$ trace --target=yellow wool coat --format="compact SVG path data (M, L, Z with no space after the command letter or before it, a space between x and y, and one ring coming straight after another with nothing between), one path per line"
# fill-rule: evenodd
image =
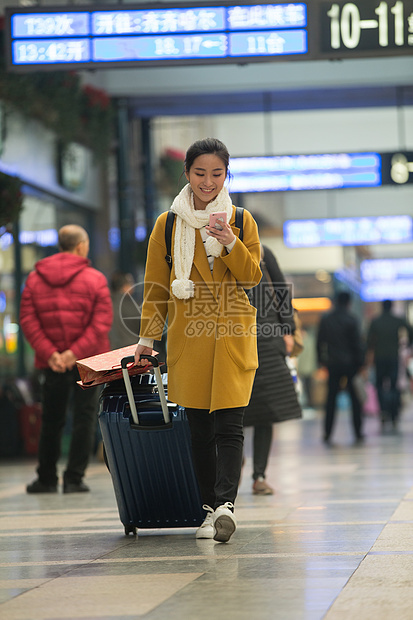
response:
M165 259L166 251L165 237L166 211L157 219L149 241L145 275L144 300L142 311L140 336L160 341L166 319L168 319L167 344L168 388L168 398L185 407L215 410L246 406L249 402L256 369L258 365L256 334L256 310L250 304L244 289L255 287L261 279L260 260L260 244L256 222L248 211L244 209L243 243L238 238L230 254L223 246L222 254L214 260L213 272L211 272L200 232L196 230L195 252L190 278L194 283L194 297L184 300L174 297L170 289L171 283L176 277L173 264L171 270ZM239 237L239 230L235 225L235 206L229 223L235 235ZM174 257L174 222L171 253Z

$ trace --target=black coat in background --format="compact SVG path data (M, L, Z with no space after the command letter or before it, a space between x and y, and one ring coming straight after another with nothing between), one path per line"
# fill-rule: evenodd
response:
M283 335L293 333L295 329L293 310L291 303L291 286L286 283L275 256L267 247L263 246L264 258L260 265L264 274L261 281L250 293L251 302L257 309L257 336L259 365L256 374L250 402L245 411L244 426L253 426L284 421L301 417L302 413L294 383L289 369L285 360L286 353ZM274 302L272 291L265 275L265 265L269 273L278 301Z
M372 320L368 331L367 340L367 348L373 350L375 361L380 360L397 360L399 357L400 339L402 331L405 330L408 338L408 343L410 347L413 342L413 331L411 327L404 318L392 314L390 310L383 311L381 315Z
M330 312L322 316L319 327L317 338L317 355L319 364L328 368L335 366L346 366L353 369L354 375L364 363L365 352L360 330L358 320L346 307L338 306Z

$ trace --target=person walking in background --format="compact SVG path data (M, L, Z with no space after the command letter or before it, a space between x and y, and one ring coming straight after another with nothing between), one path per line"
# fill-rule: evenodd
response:
M224 184L228 174L229 154L225 145L217 139L206 138L191 145L186 154L184 169L188 183L174 200L170 210L175 214L171 247L172 269L166 259L165 228L168 214L164 213L157 219L149 241L146 265L144 299L142 310L140 339L137 346L135 358L137 364L145 364L145 355L151 354L154 340L160 340L165 322L168 316L167 354L168 376L168 395L171 400L185 407L190 427L194 465L207 518L195 533L197 538L212 538L220 542L227 542L237 527L233 510L237 494L243 455L243 414L250 397L257 365L256 314L244 290L255 286L261 280L260 259L260 245L256 222L247 210L243 210L243 241L239 239L240 230L235 224L236 210ZM223 211L226 217L219 228L209 225L210 214Z
M111 330L109 336L112 349L118 349L136 343L136 339L139 334L140 324L139 311L137 301L133 297L133 288L135 283L132 274L119 271L115 271L110 278L110 287L113 310L113 321Z
M35 367L43 370L44 378L42 401L43 413L38 458L37 479L27 486L27 493L57 493L58 475L57 466L61 448L61 437L65 422L69 396L73 391L73 425L67 466L63 475L63 493L88 492L90 490L83 480L93 446L99 392L94 388L84 390L75 383L80 379L76 366L76 360L102 353L110 350L108 334L112 323L112 305L105 276L91 266L87 258L89 250L89 236L81 226L67 225L60 229L58 235L60 252L37 262L34 271L29 274L22 294L20 314L20 324L25 336L35 352Z
M261 260L260 265L263 277L260 283L250 291L249 295L252 305L257 308L257 334L259 366L256 373L251 398L244 415L244 427L253 426L253 481L252 492L256 495L271 495L274 491L266 480L266 470L272 443L273 423L301 417L302 413L294 383L285 359L292 351L294 344L293 334L295 329L294 312L291 302L291 295L275 256L268 247L261 246Z
M381 412L381 417L383 428L389 420L395 429L398 422L401 403L401 397L398 385L400 347L403 336L407 336L408 347L413 343L413 330L406 320L392 313L392 300L384 300L382 304L382 313L371 321L367 335L367 342L368 360L375 368L375 381Z
M331 439L335 418L337 396L340 389L346 389L350 395L352 407L352 418L356 444L363 441L362 427L361 404L353 384L353 379L364 363L364 348L359 325L357 317L350 312L351 296L349 292L343 291L337 294L334 310L322 316L317 335L317 356L319 365L327 368L328 374L327 400L325 406L324 441L329 446Z
M314 381L314 375L318 366L317 362L316 341L316 336L312 327L307 328L302 330L304 349L298 358L297 365L298 375L302 384L303 400L302 404L305 409L314 409L316 406L313 399Z

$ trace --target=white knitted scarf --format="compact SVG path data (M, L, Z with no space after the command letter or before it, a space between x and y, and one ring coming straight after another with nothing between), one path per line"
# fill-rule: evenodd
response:
M213 201L208 204L204 210L195 210L193 194L190 184L187 184L178 195L171 206L171 210L177 215L174 242L174 253L173 260L176 277L171 286L173 294L180 299L187 299L194 296L194 282L189 279L194 258L195 246L195 229L200 229L209 223L209 214L224 210L227 214L227 222L229 222L232 214L232 202L227 189L224 187ZM208 236L205 245L207 254L216 257L220 256L223 246L214 238Z

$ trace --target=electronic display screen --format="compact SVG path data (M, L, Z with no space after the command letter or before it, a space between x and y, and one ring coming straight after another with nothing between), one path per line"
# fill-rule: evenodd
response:
M229 188L232 193L288 191L343 188L354 187L373 187L381 185L381 156L376 153L342 153L338 154L325 154L303 155L256 157L231 158L230 163L231 179Z
M284 242L286 246L291 248L354 245L393 244L413 242L413 221L411 216L405 215L393 216L362 217L342 218L297 220L289 220L284 223L283 232Z
M413 278L401 278L390 281L384 280L378 280L366 283L362 283L360 289L360 296L363 301L367 302L382 301L387 299L394 300L409 300L413 299Z
M307 40L305 30L285 31L280 31L272 31L264 33L259 31L254 31L247 33L235 33L229 35L229 44L230 48L229 53L231 57L260 56L282 55L289 54L304 54L307 50Z
M413 0L361 0L330 2L323 0L320 4L320 15L319 19L321 38L320 45L321 51L339 57L372 53L388 54L402 53L413 49Z
M72 38L74 39L61 39L57 41L54 39L50 39L15 41L13 44L13 56L17 64L39 63L50 64L80 62L87 62L91 59L90 48L90 42L88 38L82 39Z
M413 258L390 258L388 259L371 259L363 260L360 265L360 270L361 280L364 282L370 282L378 280L391 280L405 278L413 279Z
M63 63L86 68L91 66L110 67L112 62L122 66L136 65L153 66L165 64L188 64L188 60L202 63L217 61L232 62L242 59L257 61L280 56L306 55L308 51L307 20L307 4L302 2L285 4L197 5L190 6L176 5L124 9L112 8L108 10L85 10L77 7L73 11L47 8L44 12L37 7L35 11L28 9L8 9L10 38L9 67L14 68L54 65Z
M413 54L413 0L316 0L273 4L261 3L252 4L246 0L235 5L227 0L217 3L207 0L201 0L195 4L185 1L140 5L105 5L58 7L17 7L5 9L6 56L8 69L20 72L42 69L66 69L68 62L74 70L78 64L85 68L100 67L157 66L293 60L320 60L405 55ZM74 55L67 42L69 36L79 39L88 38L90 56L84 53ZM53 60L53 53L42 52L41 38L55 43L64 38L59 54L61 59ZM27 42L30 38L34 46L28 53Z
M226 30L226 13L224 7L207 7L209 8L161 9L126 11L99 11L91 13L91 34L99 36L106 35L130 35L169 34L191 32L213 32Z
M83 36L89 34L89 14L86 12L72 12L70 13L46 13L18 14L13 16L11 20L11 32L12 38L25 38L56 37Z
M169 59L174 58L209 58L224 57L227 53L227 38L221 35L198 36L182 35L177 35L173 37L116 37L105 39L97 37L93 39L93 58L95 62L116 61L127 61L134 57L143 60L153 60L161 58Z

